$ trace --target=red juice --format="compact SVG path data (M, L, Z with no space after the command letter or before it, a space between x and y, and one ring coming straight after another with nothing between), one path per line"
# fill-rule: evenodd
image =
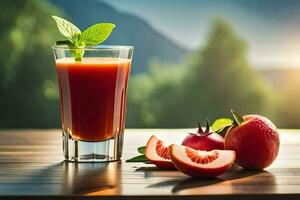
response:
M124 128L125 122L126 103L127 87L131 63L130 59L108 58L84 58L80 63L71 58L56 59L56 68L59 85L59 90L61 105L62 127L64 131L69 133L73 139L77 140L93 142L102 141L112 138L117 134L121 134Z

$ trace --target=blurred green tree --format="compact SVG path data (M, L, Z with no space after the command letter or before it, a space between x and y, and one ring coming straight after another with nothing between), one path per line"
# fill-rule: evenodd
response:
M223 19L219 18L215 20L206 44L203 49L198 50L191 55L183 66L175 68L167 67L162 64L157 63L151 66L150 73L139 77L135 77L130 81L128 112L128 126L153 127L189 127L194 125L197 120L205 120L205 118L214 119L221 116L228 116L230 109L234 109L242 114L251 113L255 113L264 115L275 121L278 99L275 93L271 88L260 76L256 71L249 66L247 59L247 50L246 43L236 35L231 25Z
M59 127L59 112L53 56L50 47L58 37L58 33L50 16L54 14L61 14L61 12L43 0L16 0L12 1L8 0L3 0L1 4L3 8L0 14L1 29L0 36L0 47L1 51L0 58L0 105L1 109L0 116L0 128L26 128Z

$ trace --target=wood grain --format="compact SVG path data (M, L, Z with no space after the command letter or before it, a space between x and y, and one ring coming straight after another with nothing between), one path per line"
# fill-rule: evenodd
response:
M98 163L74 163L64 162L62 155L61 134L59 130L0 130L0 199L142 199L216 199L300 199L300 130L280 130L281 143L279 155L274 163L264 171L247 171L235 166L229 172L214 179L207 180L191 178L175 170L171 171L159 169L150 164L138 163L112 162L108 164ZM185 136L188 129L132 129L125 132L124 152L123 161L135 155L137 147L144 145L149 137L153 134L172 143L179 143Z

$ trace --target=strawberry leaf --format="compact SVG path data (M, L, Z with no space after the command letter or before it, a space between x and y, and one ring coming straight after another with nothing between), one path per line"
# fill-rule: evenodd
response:
M225 127L224 128L217 131L215 132L218 134L222 136L222 137L226 137L225 136L229 128L233 126L231 125L229 125Z
M236 112L232 110L231 111L231 112L234 118L235 125L239 125L244 122L244 121L243 117Z
M146 146L142 146L138 148L137 151L141 154L145 154L145 152Z
M127 160L125 161L128 162L144 162L148 161L145 156L146 155L140 155L135 157L134 157Z
M215 120L212 125L211 128L214 131L219 133L221 131L225 128L228 127L232 126L233 122L233 120L229 118L221 118L216 120Z

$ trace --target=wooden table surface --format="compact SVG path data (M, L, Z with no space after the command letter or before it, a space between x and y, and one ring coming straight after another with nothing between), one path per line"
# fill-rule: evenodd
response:
M186 134L187 129L133 129L125 131L125 137L123 161L106 164L100 163L83 163L79 164L64 162L62 155L61 134L60 130L0 130L0 199L118 199L195 199L199 200L220 199L278 199L283 200L300 199L300 130L280 130L281 143L279 155L274 163L264 171L246 171L234 166L229 172L211 180L193 179L175 170L169 171L158 169L151 164L137 163L126 163L125 160L136 155L136 148L145 144L149 137L154 134L173 143L180 143Z

